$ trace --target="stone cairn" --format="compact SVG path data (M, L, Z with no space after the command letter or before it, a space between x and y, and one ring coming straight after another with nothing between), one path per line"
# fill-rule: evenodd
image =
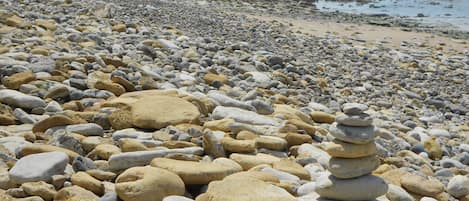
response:
M376 136L377 131L373 124L371 116L363 112L369 108L365 105L356 103L348 103L343 105L343 114L336 117L336 122L331 125L330 132L334 139L332 141L325 144L325 149L331 157L328 168L331 174L321 180L318 180L318 186L316 192L324 198L338 200L349 200L353 201L360 200L373 200L387 192L387 185L384 180L371 174L379 165L379 161L376 155L377 151L374 139Z

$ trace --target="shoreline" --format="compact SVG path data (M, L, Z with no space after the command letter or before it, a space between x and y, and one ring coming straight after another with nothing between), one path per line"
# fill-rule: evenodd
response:
M385 14L375 14L351 13L336 11L330 11L320 10L314 6L304 5L299 7L297 2L292 0L283 1L280 3L273 3L269 1L263 1L249 2L245 0L241 0L230 2L214 0L208 2L221 6L230 5L226 8L233 9L234 12L239 12L251 14L262 13L268 13L273 16L280 17L295 18L305 20L327 20L332 22L358 24L366 24L381 27L395 27L407 32L429 33L450 38L464 40L469 39L469 31L461 30L458 29L452 25L437 24L420 22L419 20L414 17L408 16L396 16Z
M275 21L287 24L289 24L292 31L296 32L298 31L304 34L309 34L317 36L324 37L332 35L349 40L351 42L355 45L363 45L368 46L377 44L397 49L401 48L401 44L410 41L422 47L428 46L440 48L445 51L451 51L455 50L462 53L466 50L469 50L469 43L465 40L460 40L434 34L430 33L414 32L404 31L396 27L385 27L366 24L342 23L338 23L325 20L314 20L314 21L291 18L284 18L275 16L263 15L256 15L241 13L251 18L272 22Z

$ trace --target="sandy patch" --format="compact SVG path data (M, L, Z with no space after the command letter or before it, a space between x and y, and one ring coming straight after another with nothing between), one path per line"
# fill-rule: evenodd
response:
M379 42L385 46L400 49L402 42L415 43L423 47L440 47L445 51L455 51L462 52L469 49L469 41L465 40L457 40L429 33L411 32L407 32L395 27L384 27L362 24L337 23L323 20L316 20L314 21L263 15L256 15L241 13L248 17L266 21L276 21L287 24L292 24L291 29L294 31L299 31L303 33L318 36L325 36L333 34L338 37L351 40L352 43L365 46L368 45L374 45Z

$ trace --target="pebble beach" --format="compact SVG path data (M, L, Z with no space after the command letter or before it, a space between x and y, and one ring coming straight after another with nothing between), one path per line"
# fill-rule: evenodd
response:
M469 33L463 30L425 24L411 19L396 16L322 11L315 6L314 1L188 0L175 1L163 0L103 1L81 0L0 0L0 201L340 201L469 201Z

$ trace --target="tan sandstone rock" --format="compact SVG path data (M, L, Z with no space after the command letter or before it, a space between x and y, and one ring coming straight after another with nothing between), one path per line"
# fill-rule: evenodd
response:
M145 167L136 167L130 168L123 172L116 180L115 190L120 199L127 201L162 201L163 198L170 195L184 195L185 189L184 183L180 177L174 173L164 169L147 166Z

